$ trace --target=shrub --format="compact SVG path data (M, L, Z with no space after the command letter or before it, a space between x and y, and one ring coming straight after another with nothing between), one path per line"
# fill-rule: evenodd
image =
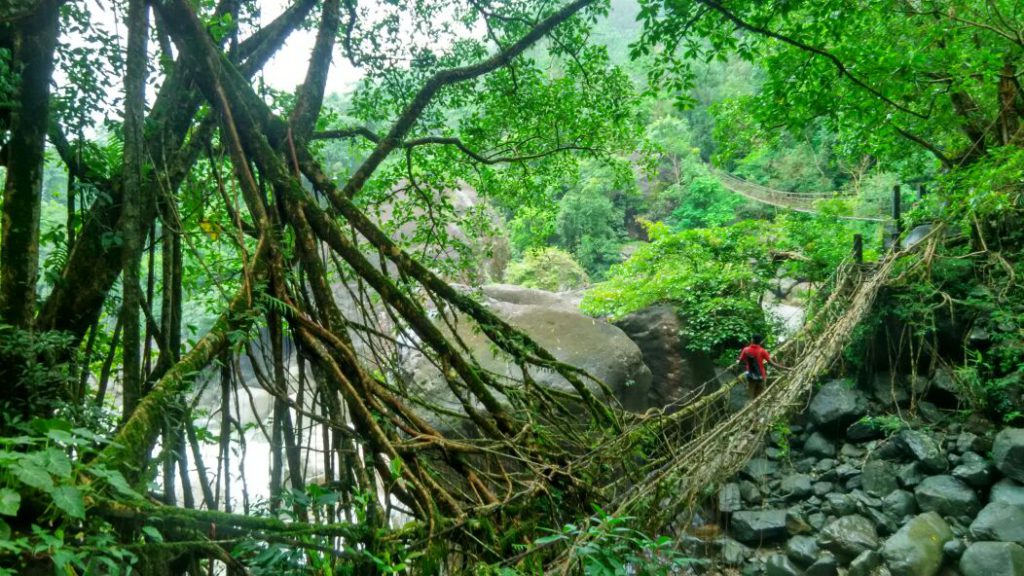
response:
M523 260L510 264L506 271L506 279L510 283L532 288L553 291L562 291L585 287L589 282L588 275L569 253L557 248L544 248L528 251L525 255Z

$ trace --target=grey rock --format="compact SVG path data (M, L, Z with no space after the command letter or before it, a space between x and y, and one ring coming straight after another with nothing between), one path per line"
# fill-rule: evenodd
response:
M815 482L812 486L812 490L815 495L821 497L826 495L833 490L833 484L829 482Z
M804 474L791 474L784 477L781 481L779 489L783 495L790 499L804 499L812 493L812 478Z
M734 538L742 542L750 544L759 544L765 542L780 540L787 535L786 510L744 510L733 513L730 527Z
M737 541L730 538L723 538L718 541L720 558L727 566L739 566L743 564L753 555L754 551L747 546Z
M917 486L924 480L925 476L921 469L920 463L914 462L900 466L898 479L902 488L911 489Z
M882 564L882 559L879 553L873 550L869 550L863 552L852 561L847 572L848 576L872 576L873 572Z
M977 488L983 488L991 485L993 478L993 468L989 462L983 457L973 452L968 451L963 454L960 459L960 464L953 470L952 475L970 486Z
M1024 429L1018 428L1004 428L995 438L992 450L993 463L1005 476L1024 484Z
M953 534L945 520L935 512L928 512L915 517L887 539L881 549L881 554L893 576L933 576L937 574L943 562L943 545L953 538Z
M1002 542L976 542L967 548L960 560L959 567L963 576L1024 576L1024 547L1014 543Z
M798 535L790 538L786 545L786 553L789 558L799 566L807 566L814 563L818 556L819 552L819 548L814 538L809 536Z
M803 451L806 455L818 458L830 458L836 456L836 448L832 441L819 432L814 432L808 437L803 446Z
M916 500L912 494L904 490L895 490L882 499L882 508L885 513L896 522L902 524L906 517L917 512Z
M934 403L926 401L922 401L917 404L918 415L922 420L931 424L940 425L944 425L947 419L946 416Z
M825 526L827 522L827 518L824 513L819 512L815 512L808 515L807 520L808 524L815 530L819 531Z
M765 576L801 576L801 572L786 555L777 554L767 558Z
M895 378L891 373L885 372L875 374L872 380L871 389L873 397L885 406L904 406L910 401L910 396L905 384L899 378Z
M746 465L743 470L743 474L755 482L760 482L771 476L775 475L778 471L778 464L765 458L752 458Z
M793 465L794 470L801 473L808 473L812 471L815 465L818 461L817 459L812 457L808 457L796 461Z
M851 498L853 499L858 510L861 510L869 508L874 508L876 509L881 507L881 499L872 496L861 490L855 490L850 493Z
M974 490L959 480L949 475L940 475L926 478L915 490L915 496L919 509L925 512L934 511L944 516L975 515L981 507Z
M856 509L856 504L852 498L846 494L837 493L833 492L825 495L826 508L838 516L845 516L853 513Z
M993 485L990 494L990 503L996 502L1024 506L1024 487L1010 479L1006 478Z
M839 567L838 562L832 555L826 554L821 557L805 570L805 576L837 576Z
M900 526L899 522L892 518L883 511L878 509L869 508L860 512L865 516L870 519L875 526L879 535L883 536L887 536L894 533Z
M784 459L785 453L778 448L774 447L769 447L764 450L765 455L769 460L776 461Z
M896 466L888 461L880 460L869 460L862 468L861 484L864 490L870 494L881 497L885 496L890 493L899 488L898 473Z
M798 535L813 532L813 527L807 522L799 508L795 507L788 510L786 520L787 526L787 530L790 535Z
M718 497L719 507L719 511L726 513L730 513L742 509L743 506L742 497L739 484L733 483L727 483L720 489Z
M846 439L852 442L860 443L883 438L885 437L885 431L879 427L873 425L869 422L861 419L849 426L846 431Z
M868 406L867 399L860 391L853 388L848 381L836 380L824 385L813 398L807 410L807 415L810 421L815 424L820 431L831 436L838 436L843 433L848 426L866 414Z
M697 388L715 377L715 368L713 360L707 353L690 351L688 343L683 336L684 328L674 306L667 304L657 304L626 315L614 323L637 346L643 361L653 375L648 394L648 402L653 406L664 406L680 399L703 395Z
M651 375L636 344L620 329L602 320L587 316L563 301L561 295L520 287L491 285L483 288L484 304L491 312L527 334L558 360L581 369L607 384L624 407L631 410L643 410L651 406L648 397ZM435 404L458 413L465 413L462 404L451 390L445 377L430 359L417 352L402 362L408 374L407 383L415 392ZM522 382L522 373L518 366L495 352L492 342L469 321L459 321L456 331L482 369ZM572 392L576 389L564 378L553 371L540 370L530 373L537 383L549 389ZM443 430L459 429L465 420L455 416L439 417L432 411L421 414L430 422ZM591 390L600 397L604 395L595 383Z
M850 515L842 517L831 523L822 531L819 544L841 558L850 559L854 558L865 551L877 549L879 542L877 532L873 523L862 515Z
M956 452L963 453L970 451L977 453L987 453L991 448L991 443L984 438L970 432L961 432L956 439Z
M849 443L844 443L840 451L841 456L848 460L860 460L865 454L865 450Z
M908 456L920 463L922 470L927 473L938 473L946 470L947 461L938 444L932 437L923 432L915 430L904 430L899 433L897 440Z
M940 406L947 408L957 408L959 403L959 396L960 390L950 370L944 369L939 369L932 375L927 392L928 399Z
M760 504L763 499L763 495L757 485L750 481L744 480L739 483L741 495L744 501L749 504Z
M848 479L844 485L845 489L849 491L860 489L862 485L861 482L861 476L859 474Z
M835 468L836 477L841 481L845 482L854 477L860 475L860 469L857 467L847 463L843 463Z
M969 528L971 536L974 540L979 541L989 540L994 541L1013 542L1024 545L1024 506L993 502L983 508Z
M946 557L955 561L960 559L966 549L966 546L962 540L955 538L943 544L943 552Z

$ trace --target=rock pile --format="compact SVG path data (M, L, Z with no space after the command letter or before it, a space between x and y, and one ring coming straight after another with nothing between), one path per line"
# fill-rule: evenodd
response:
M692 551L710 554L705 573L777 576L958 576L1024 576L1024 429L1002 429L940 420L907 428L898 418L868 419L869 397L844 381L832 381L820 389L797 424L790 425L788 433L772 432L768 446L731 481L720 488L717 509L726 535ZM894 396L888 388L878 393L885 401Z

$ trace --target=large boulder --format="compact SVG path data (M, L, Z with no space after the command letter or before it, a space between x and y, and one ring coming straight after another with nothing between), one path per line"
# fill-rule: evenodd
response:
M817 426L819 430L832 436L838 436L844 433L848 426L866 414L868 406L867 398L860 391L855 389L849 381L841 380L835 380L825 384L814 397L807 410L808 419Z
M1005 542L976 542L967 548L960 560L959 568L963 576L1024 576L1024 547L1017 544Z
M1010 479L1003 479L992 486L989 499L990 503L997 503L1012 504L1024 506L1024 487Z
M730 525L733 537L742 542L750 544L756 544L783 539L787 534L787 510L745 510L733 513Z
M673 306L666 304L657 304L626 315L614 323L638 346L644 362L652 373L652 385L649 391L650 406L663 406L683 398L698 396L714 390L712 386L699 390L700 386L707 382L715 383L716 372L713 360L707 353L688 350L686 341L682 336L682 322Z
M947 466L947 461L938 442L928 434L922 431L906 429L900 432L895 440L896 444L904 453L908 457L918 462L923 470L930 473L944 472Z
M893 576L933 576L938 573L944 558L943 545L954 537L949 525L936 512L928 512L915 517L889 538L880 549L886 564Z
M944 516L974 516L978 511L980 507L979 501L973 489L954 477L947 475L927 477L915 490L915 495L919 508L925 512L933 511Z
M992 452L993 461L996 467L1006 476L1018 482L1024 483L1024 429L1018 428L1006 428L997 435L994 441Z
M549 292L513 286L484 286L482 293L484 303L490 311L531 337L560 361L585 370L609 386L617 400L628 410L642 410L650 407L648 397L651 375L643 360L639 348L620 330L607 322L585 316L573 307L571 301ZM462 407L433 363L416 352L405 361L409 386L430 402L452 411L462 412ZM507 377L513 381L522 381L522 374L517 364L501 352L468 320L460 318L455 331L483 369ZM533 369L529 374L539 385L571 393L574 389L563 377L548 370ZM441 428L450 428L449 423L433 422Z
M1024 544L1024 506L994 502L987 505L978 515L970 527L971 536L975 540L986 540L1010 542L1015 542L1019 544Z
M848 515L840 518L829 524L822 532L819 543L842 559L851 560L866 551L877 549L879 543L878 536L874 525L869 519L859 515Z

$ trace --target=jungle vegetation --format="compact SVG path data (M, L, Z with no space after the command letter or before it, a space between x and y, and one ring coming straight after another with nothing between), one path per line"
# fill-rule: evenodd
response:
M557 291L592 286L583 307L594 315L619 316L657 302L673 302L689 323L694 348L718 353L768 322L757 301L779 274L824 285L848 256L853 234L863 234L871 261L895 230L845 217L888 215L894 185L902 184L909 209L902 227L939 223L956 233L922 266L896 276L881 310L848 355L853 363L894 317L911 341L934 347L950 318L987 335L985 347L960 346L951 357L971 407L1014 422L1024 378L1024 309L1021 212L1024 208L1024 4L1014 0L885 0L877 2L717 0L422 0L414 3L298 0L283 6L257 0L17 0L0 5L0 383L0 574L458 574L621 573L627 563L654 575L681 563L661 515L621 517L604 512L631 478L622 452L643 460L657 437L607 397L605 388L490 312L470 286L503 280ZM239 407L253 401L243 371L272 397L272 417L258 426L269 443L267 498L253 499L239 467L247 455ZM837 193L811 216L754 204L724 189L711 166L781 191ZM398 358L411 347L438 369L457 413L403 381ZM452 327L467 322L524 374L518 386L482 369ZM272 84L274 55L294 37L308 40L300 84L285 90ZM541 370L561 374L573 392L552 392L532 378ZM324 470L316 479L303 473L310 453ZM331 69L351 75L349 88L337 87Z

